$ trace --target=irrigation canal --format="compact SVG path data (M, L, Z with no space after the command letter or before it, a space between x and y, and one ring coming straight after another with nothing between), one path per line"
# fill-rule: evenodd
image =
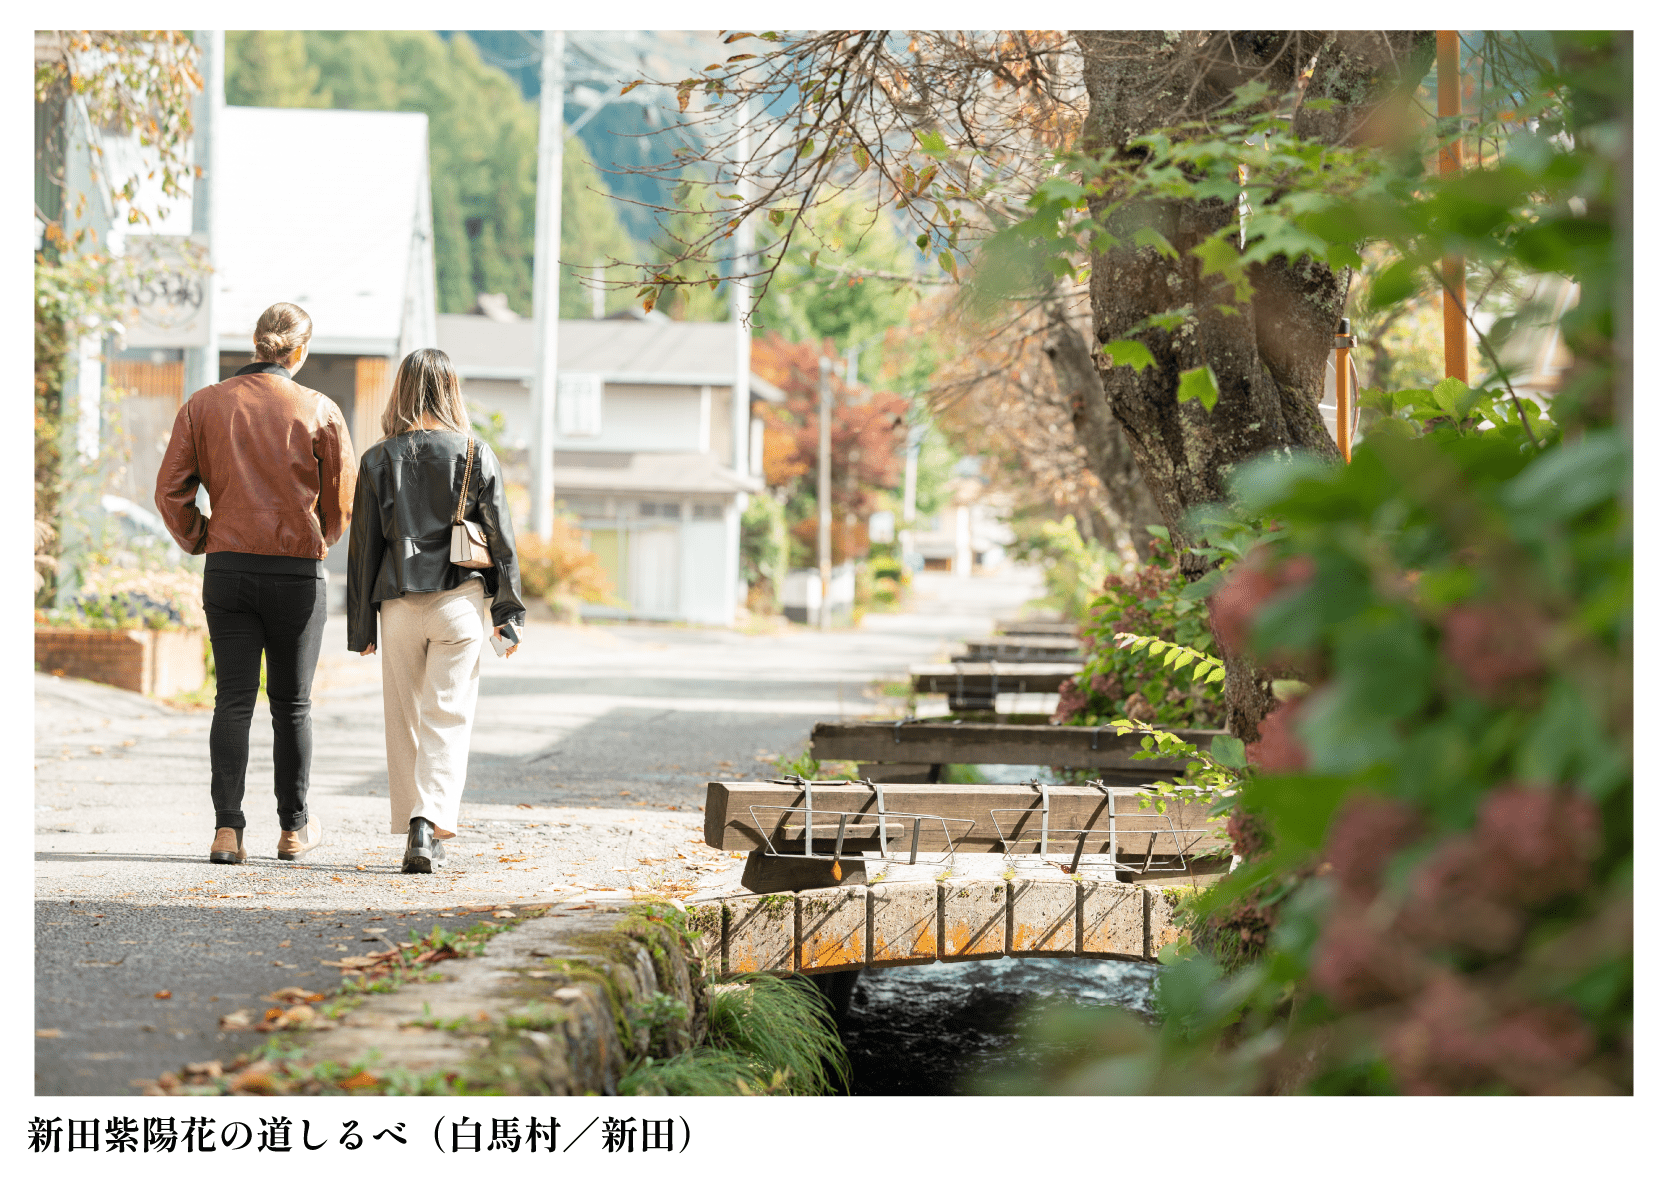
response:
M1158 967L1150 964L1101 960L1003 959L954 964L942 963L859 972L839 1028L853 1068L851 1092L855 1095L939 1096L978 1093L982 1073L1023 1065L1031 1054L1024 1031L1041 1005L1060 1002L1098 1008L1123 1008L1146 1015L1151 1011L1150 989Z

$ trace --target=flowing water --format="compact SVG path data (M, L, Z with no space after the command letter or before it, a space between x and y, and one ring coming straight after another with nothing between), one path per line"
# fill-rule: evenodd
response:
M1151 1013L1150 991L1157 969L1153 964L1097 960L1002 959L865 970L859 976L839 1029L853 1067L853 1095L952 1095L966 1093L969 1076L994 1067L1017 1064L1028 1051L1019 1026L1032 1005L1057 1001Z

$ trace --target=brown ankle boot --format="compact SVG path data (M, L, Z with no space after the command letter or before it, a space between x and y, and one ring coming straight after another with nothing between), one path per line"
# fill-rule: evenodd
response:
M216 828L215 836L211 846L209 858L211 863L222 864L236 864L243 863L246 857L242 840L243 830L227 827Z
M277 856L279 860L293 861L299 859L301 855L319 846L322 842L322 826L316 818L309 818L304 828L296 831L283 831L278 842Z

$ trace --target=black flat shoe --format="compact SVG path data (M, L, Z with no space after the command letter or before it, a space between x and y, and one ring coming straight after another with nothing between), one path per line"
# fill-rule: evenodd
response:
M436 865L444 862L444 854L434 834L434 824L421 816L411 820L402 867L402 873L431 873Z

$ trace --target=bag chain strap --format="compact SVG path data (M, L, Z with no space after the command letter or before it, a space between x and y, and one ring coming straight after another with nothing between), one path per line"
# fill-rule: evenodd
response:
M466 467L462 484L457 508L453 524L457 525L463 523L464 519L467 490L472 471L474 442L471 437L466 444Z

